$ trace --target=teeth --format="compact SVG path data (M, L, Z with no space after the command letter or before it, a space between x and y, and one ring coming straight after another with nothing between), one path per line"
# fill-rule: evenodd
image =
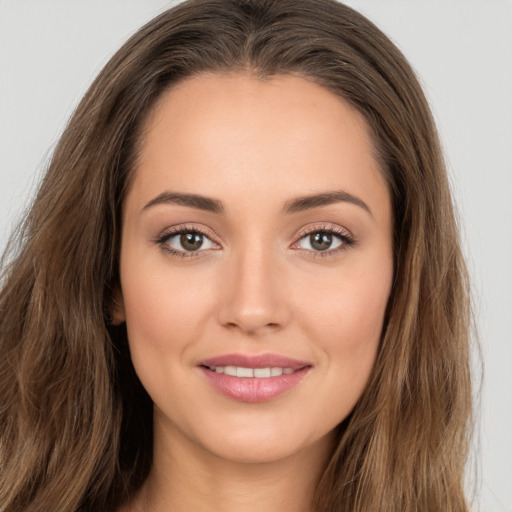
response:
M244 378L266 378L291 374L295 371L291 368L272 367L264 368L250 368L230 366L218 366L216 367L209 367L210 370L219 373L225 373L226 375Z
M271 376L271 369L269 368L258 368L254 369L254 377L259 378L267 378Z
M236 376L239 377L253 377L254 375L254 370L250 368L237 367L236 370Z
M231 376L237 376L237 368L233 366L225 366L224 369L224 373Z

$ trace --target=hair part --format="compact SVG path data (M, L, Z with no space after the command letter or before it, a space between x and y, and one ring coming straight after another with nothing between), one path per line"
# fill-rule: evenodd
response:
M261 80L292 73L322 85L348 102L363 115L372 132L375 149L391 193L394 218L394 281L378 356L368 386L352 412L339 428L339 443L320 480L314 502L314 511L422 510L467 511L462 481L471 425L471 405L468 338L469 312L468 281L438 136L426 99L411 67L390 40L364 16L333 0L189 0L163 13L133 35L102 70L75 111L58 144L34 202L20 231L18 252L2 271L0 314L0 507L3 512L53 510L113 510L133 495L146 479L152 460L152 403L131 366L125 327L107 325L118 275L122 205L134 166L145 120L163 92L185 79L201 73L248 72Z

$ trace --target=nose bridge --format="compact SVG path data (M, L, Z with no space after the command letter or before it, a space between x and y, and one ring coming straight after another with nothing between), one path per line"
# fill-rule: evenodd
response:
M219 310L219 319L223 325L237 327L246 332L254 332L282 327L287 321L288 315L278 263L272 242L262 240L262 237L253 236L251 240L247 240L239 246L234 247L226 264L225 280L222 284L225 288Z

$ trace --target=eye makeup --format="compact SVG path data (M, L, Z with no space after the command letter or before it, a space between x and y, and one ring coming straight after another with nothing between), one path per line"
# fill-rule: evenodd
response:
M349 231L339 226L322 224L324 225L310 227L300 233L297 241L292 244L291 249L306 252L313 257L331 257L354 246L357 242ZM222 247L212 240L210 235L207 231L195 226L186 225L173 227L167 230L153 242L165 253L177 258L194 258L202 255L208 250L218 250Z
M312 257L328 257L335 256L351 247L355 246L357 242L353 235L346 229L336 225L330 224L322 224L324 225L310 227L300 233L299 240L291 247L300 250L308 251ZM314 250L313 245L319 246L332 243L333 239L338 239L337 245L333 248ZM309 244L311 249L297 247L298 243L305 239Z

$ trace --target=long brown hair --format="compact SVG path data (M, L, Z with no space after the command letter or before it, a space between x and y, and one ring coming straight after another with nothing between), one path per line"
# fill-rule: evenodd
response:
M131 37L103 69L75 111L56 148L37 195L11 249L14 256L4 258L0 302L0 511L9 512L114 510L143 484L152 462L152 404L131 367L124 326L109 326L112 292L118 281L120 214L144 120L162 92L183 79L202 72L249 72L260 78L281 74L297 74L324 86L356 107L365 117L373 133L374 145L394 203L395 277L376 365L363 396L339 429L339 442L318 484L314 505L316 511L467 511L462 481L469 440L471 412L468 342L469 303L467 278L442 155L431 113L412 69L392 42L364 16L333 0L189 0L161 14Z

